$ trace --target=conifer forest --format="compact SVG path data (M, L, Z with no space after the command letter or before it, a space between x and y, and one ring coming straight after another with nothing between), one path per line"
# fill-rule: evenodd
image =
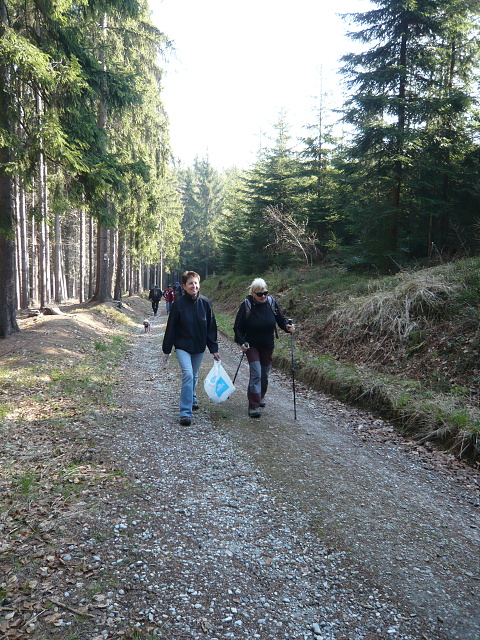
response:
M205 156L186 168L177 160L169 139L168 105L163 100L162 77L174 34L166 34L153 25L146 0L92 0L88 3L0 0L0 337L7 337L17 329L16 310L65 302L72 299L104 301L142 291L156 284L162 287L186 268L196 270L203 277L226 270L259 275L268 268L318 264L327 260L350 269L370 269L386 273L441 257L447 260L459 255L477 255L480 232L480 112L479 108L480 0L375 0L370 11L347 15L354 53L344 52L340 74L348 92L344 104L328 105L321 99L311 122L303 123L304 138L293 140L285 113L276 114L275 137L261 147L251 168L216 170Z

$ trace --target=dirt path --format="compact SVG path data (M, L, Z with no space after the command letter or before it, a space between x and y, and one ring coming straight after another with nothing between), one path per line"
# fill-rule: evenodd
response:
M179 369L173 356L165 372L159 363L165 316L153 319L151 334L136 333L117 395L118 412L114 438L109 429L97 434L97 446L104 447L136 477L136 486L126 503L108 495L99 516L110 538L94 545L98 556L114 558L122 588L118 600L135 593L135 605L163 639L277 638L330 640L441 639L478 640L480 636L479 531L478 473L465 478L460 467L437 464L436 458L396 437L389 426L306 389L297 389L297 421L293 420L291 380L274 372L266 406L260 421L246 418L247 365L241 367L233 396L223 405L213 405L200 390L201 407L190 428L178 425ZM222 364L233 376L241 354L226 339L221 341ZM214 360L206 353L201 374L201 381ZM86 538L92 527L99 529L99 521L86 523ZM138 570L130 559L137 556Z

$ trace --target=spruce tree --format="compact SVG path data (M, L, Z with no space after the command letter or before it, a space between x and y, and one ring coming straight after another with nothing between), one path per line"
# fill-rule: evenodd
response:
M193 167L179 173L183 208L184 213L182 223L182 229L184 238L180 250L180 260L182 265L195 270L203 277L207 276L218 267L219 254L218 250L219 224L223 206L223 182L221 177L212 166L207 158L196 158Z
M426 156L422 155L434 122L444 119L444 114L465 114L469 100L465 90L445 90L445 79L449 73L449 64L445 55L445 45L460 9L458 1L435 2L431 0L375 0L376 9L349 17L362 29L351 34L354 39L370 47L365 51L344 56L344 69L352 95L346 105L345 120L355 127L353 142L349 149L349 160L344 169L356 186L356 203L351 208L351 229L361 240L370 258L385 266L395 266L400 251L411 249L412 237L421 234L421 212L418 205L420 167ZM464 17L471 9L470 3L464 3Z

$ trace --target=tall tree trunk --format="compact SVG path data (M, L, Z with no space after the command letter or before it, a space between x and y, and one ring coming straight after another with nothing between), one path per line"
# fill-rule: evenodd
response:
M79 269L80 237L79 225L80 216L77 210L72 210L65 217L65 222L62 226L62 267L65 299L78 299Z
M134 246L134 242L133 231L130 234L130 241L129 264L129 279L128 288L129 296L134 295L134 267L132 253L132 247Z
M42 150L39 155L38 176L38 195L41 214L39 252L39 275L40 305L42 308L48 305L52 298L50 255L50 234L48 222L47 168ZM37 93L37 110L41 110L41 99Z
M30 292L31 290L30 296L33 304L38 305L39 301L38 280L38 250L37 227L35 216L33 214L31 218L30 229L31 255ZM34 205L34 199L32 199L32 208Z
M6 338L19 329L16 319L15 270L15 252L12 189L12 180L5 168L10 162L10 148L6 145L0 148L0 338ZM4 64L0 64L0 128L7 132L11 130L8 116L9 110L9 95L10 77L8 69ZM0 0L0 38L3 37L7 20L7 12L5 2Z
M63 292L62 262L61 245L61 231L60 216L58 210L55 213L55 226L54 249L54 272L55 300L56 303L62 303L64 299Z
M39 227L39 260L38 264L39 280L39 300L41 308L47 306L50 301L49 290L49 280L47 264L47 246L48 248L47 235L48 230L45 219L41 219Z
M125 241L125 259L124 257L125 265L124 271L125 285L125 290L129 296L130 294L130 257L127 252L127 250L128 252L126 238Z
M92 216L90 216L89 221L89 262L88 285L88 299L93 299L94 275L94 221Z
M23 180L19 177L18 186L18 199L19 231L20 243L19 247L20 251L21 275L21 285L20 308L24 309L28 308L30 302L29 295L29 266L28 245L27 224L26 205L25 192Z
M118 239L118 235L116 229L110 227L109 232L109 291L112 292L114 288L114 278L116 271L116 258Z
M0 166L0 338L6 338L19 329L16 319L15 265L15 249L13 221L12 191L11 178ZM2 147L0 151L0 165L8 165L10 155L7 147ZM7 113L2 108L2 101L0 97L0 111ZM0 67L0 83L2 74ZM0 94L4 92L1 88Z
M21 174L16 176L15 183L15 218L17 221L17 246L18 258L17 281L17 290L18 308L25 309L29 307L29 272L28 249L26 203L24 181ZM18 124L24 121L23 103L24 99L23 85L18 82L18 90L19 94L17 107L18 115L18 119L16 127L16 134L23 144L24 138L24 129Z
M92 299L98 302L104 302L111 299L109 288L109 234L108 229L99 222L97 226L97 243L96 278L96 288Z
M21 309L21 279L22 273L21 269L20 246L21 246L20 239L20 231L18 221L19 219L19 200L18 177L14 177L12 181L13 191L13 220L17 222L14 226L15 248L15 287L16 297L15 299L16 309Z
M82 206L80 210L79 251L79 263L78 286L78 295L80 303L85 302L85 282L86 260L85 249L86 251L86 224L85 211Z
M142 261L139 261L138 268L137 266L136 273L136 278L135 293L139 293L142 289L142 274L143 270L142 265Z
M38 188L39 202L41 214L40 251L39 271L40 275L40 304L42 308L49 304L52 298L53 292L51 278L50 253L50 239L48 221L48 207L47 166L43 150L43 141L41 137L39 141L40 149L38 167L38 175L39 179ZM35 98L37 117L41 125L43 120L43 100L38 89L35 93ZM40 38L40 28L39 19L37 15L36 24L36 32Z
M15 269L15 245L13 237L0 231L0 338L6 338L19 329L16 319ZM8 203L5 198L5 190L9 187L0 171L0 224L3 224L8 214ZM3 162L3 155L0 149L0 162Z
M120 229L118 233L117 261L116 275L115 278L114 299L119 300L122 298L123 286L124 262L125 260L125 247L124 232Z
M108 241L108 229L102 220L99 220L97 234L97 262L96 285L93 300L100 302L104 302L111 299L111 292L109 289L109 264ZM104 150L106 153L106 135L107 117L106 94L106 79L104 77L100 91L100 95L97 120L99 128L104 134ZM106 72L106 66L104 50L102 45L99 53L104 73ZM104 40L106 40L107 28L107 14L104 13L102 27ZM108 202L106 202L106 207L108 210Z
M21 273L20 250L19 251L20 243L20 236L19 229L18 225L15 225L14 234L15 232L15 304L15 308L19 309L21 304L20 300L21 288ZM16 218L16 212L15 215Z

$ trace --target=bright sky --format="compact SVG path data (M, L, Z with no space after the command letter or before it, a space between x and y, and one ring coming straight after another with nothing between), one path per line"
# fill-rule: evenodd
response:
M278 119L280 111L285 111L293 139L306 133L303 125L315 123L320 93L327 94L323 101L324 107L341 107L341 77L335 73L342 55L354 50L354 43L345 35L349 28L339 14L366 10L371 6L369 0L244 0L240 3L229 0L150 0L154 24L173 41L175 49L162 64L165 70L163 99L170 121L170 130L173 153L185 166L191 165L195 157L208 157L212 165L219 170L233 166L244 168L253 165L260 145L269 146L274 133L272 126Z

